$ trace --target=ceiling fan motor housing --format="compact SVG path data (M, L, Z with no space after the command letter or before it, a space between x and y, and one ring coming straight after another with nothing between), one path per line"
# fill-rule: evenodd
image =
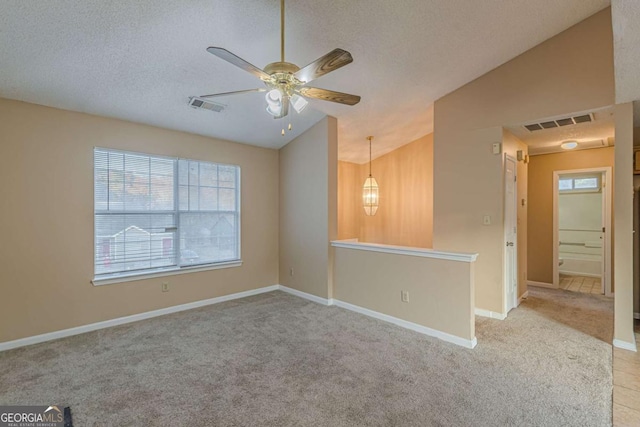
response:
M276 62L268 64L264 67L264 71L268 74L272 75L277 73L280 74L293 74L297 72L300 68L294 64L287 62Z
M286 62L275 62L267 65L263 70L272 77L270 80L264 82L270 87L279 89L283 95L292 96L296 88L304 83L297 79L294 75L300 68L294 64Z

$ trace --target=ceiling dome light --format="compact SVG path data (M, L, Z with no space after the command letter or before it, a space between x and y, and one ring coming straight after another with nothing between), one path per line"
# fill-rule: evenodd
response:
M570 150L575 149L578 145L579 144L575 141L566 141L560 145L561 148L565 150Z
M280 116L282 108L282 93L278 89L274 89L266 93L265 99L268 105L266 109L268 113L276 117Z

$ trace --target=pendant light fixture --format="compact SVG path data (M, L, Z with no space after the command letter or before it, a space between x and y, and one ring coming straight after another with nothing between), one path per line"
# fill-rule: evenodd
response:
M367 139L369 142L370 153L369 170L369 177L365 181L363 188L363 204L366 215L371 216L375 215L378 208L379 202L379 188L376 180L372 177L371 170L372 157L371 152L371 143L374 136L368 136Z

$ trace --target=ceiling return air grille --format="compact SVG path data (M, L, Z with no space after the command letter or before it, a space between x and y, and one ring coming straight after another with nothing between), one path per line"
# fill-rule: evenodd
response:
M189 106L196 109L203 109L212 111L218 113L222 112L226 107L225 105L216 103L196 97L190 97L189 100Z
M525 125L523 126L531 132L540 130L560 127L593 121L595 117L591 114L577 115L579 116L569 117L563 118L536 123Z

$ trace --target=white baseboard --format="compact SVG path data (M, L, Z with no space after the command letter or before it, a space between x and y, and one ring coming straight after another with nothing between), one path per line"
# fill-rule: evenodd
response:
M333 305L334 301L333 299L328 299L304 292L291 288L281 285L277 285L278 289L282 291L293 295L302 298L321 304L327 306Z
M518 307L523 301L524 300L528 298L528 291L527 289L518 299Z
M486 317L499 320L503 320L506 319L507 315L508 314L504 314L478 308L475 308L474 313L478 316Z
M391 323L404 328L443 340L444 341L472 349L477 345L477 340L475 337L471 340L463 338L430 328L411 322L378 312L338 300L334 299L333 304L338 307L342 308L361 314L387 322Z
M333 305L371 317L391 323L404 328L408 329L452 343L468 348L474 348L477 344L477 340L474 336L473 340L468 340L414 323L355 305L334 299L327 299L320 297L281 285L278 285L280 290L298 297L302 298L327 306Z
M559 288L555 286L551 283L542 282L532 281L527 281L527 286L541 287L546 288L558 289Z
M635 338L633 338L633 342L629 342L616 339L613 340L613 346L619 348L626 350L632 351L633 352L637 352L636 341L635 343Z
M0 343L0 351L3 351L62 338L129 323L178 312L192 309L278 290L327 306L335 305L362 314L398 325L408 329L468 348L474 348L478 342L476 338L469 340L407 321L337 300L320 297L281 285L274 285L247 291L165 308L118 318L48 333Z
M21 347L85 333L97 330L134 322L151 318L219 303L251 296L268 292L275 291L280 289L279 284L218 297L179 305L127 316L104 321L80 326L10 341L0 343L0 351Z

